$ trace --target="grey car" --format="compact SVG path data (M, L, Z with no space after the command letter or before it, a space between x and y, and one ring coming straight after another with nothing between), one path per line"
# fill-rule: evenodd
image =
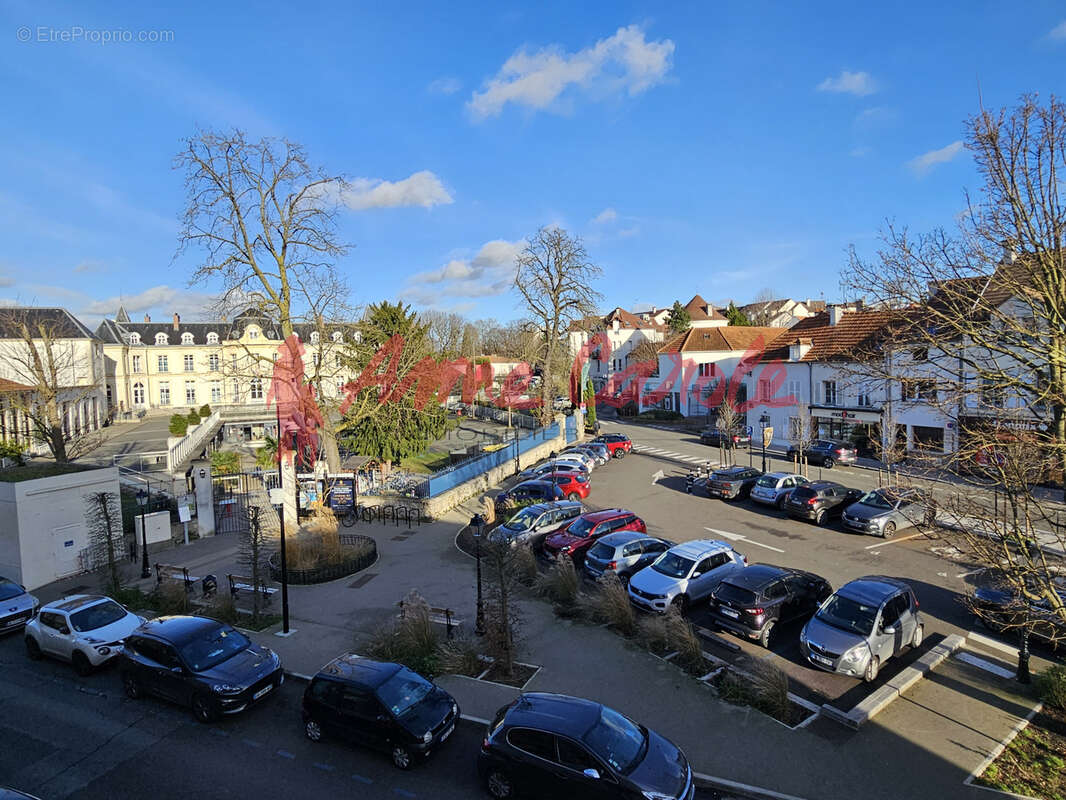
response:
M508 540L512 546L521 545L538 546L546 536L568 525L585 511L584 505L576 501L557 501L530 505L520 510L506 522L496 528L488 537L494 541Z
M573 451L582 452L593 457L598 465L606 464L611 458L609 450L603 445L599 443L581 443L581 444L569 447L562 451L563 454Z
M811 664L823 670L862 678L868 682L875 680L882 665L905 648L921 646L924 636L924 626L919 611L919 604L910 586L896 579L882 576L866 576L850 582L839 589L825 601L800 633L801 651Z
M34 614L40 605L37 598L27 592L25 588L19 584L4 577L0 577L0 634L11 632L22 629Z
M620 531L605 536L596 541L588 551L585 557L584 568L587 575L595 580L606 574L614 573L618 576L624 586L632 575L650 564L674 544L636 531Z
M842 514L842 523L846 530L888 538L891 538L897 530L921 524L931 525L935 518L935 507L926 493L914 489L898 491L880 489L868 492L857 502L847 507Z

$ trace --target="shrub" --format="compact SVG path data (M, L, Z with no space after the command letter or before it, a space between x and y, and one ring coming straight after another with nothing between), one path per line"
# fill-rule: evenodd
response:
M0 440L0 458L7 458L21 462L23 453L25 448L20 444L10 441L4 440Z
M514 563L515 574L520 583L526 586L531 586L535 585L540 574L536 557L529 547L519 546L515 554Z
M428 606L413 592L405 599L404 618L380 629L372 636L367 649L369 655L376 659L400 663L427 677L433 677L439 670L438 654L439 637L429 617Z
M153 607L162 615L175 614L184 614L188 612L190 607L188 594L182 582L173 580L164 580L150 595Z
M211 465L212 469L215 474L232 474L239 473L241 468L240 457L236 452L216 450L211 455Z
M188 425L188 420L183 414L175 414L170 417L168 429L172 436L183 436L187 433Z
M187 421L189 426L198 425L201 419L199 414L195 409L191 409L186 416Z
M681 413L674 411L670 411L662 409L651 409L637 415L638 419L645 420L666 421L681 420L685 418Z
M437 653L437 663L440 674L451 674L473 676L479 675L486 665L479 657L477 646L469 640L463 637L457 637L451 640L445 640L439 645Z
M672 606L666 611L664 622L670 649L677 652L676 662L689 672L703 674L705 663L702 653L702 644L692 625L684 618L676 606Z
M637 624L637 634L642 644L651 651L661 655L671 652L671 643L666 623L667 619L666 615L642 615Z
M215 595L203 613L207 616L219 621L232 625L237 625L240 621L241 616L236 607L235 601L232 595L226 591Z
M206 419L211 415L212 411L209 404L204 404L199 410L199 415L201 419Z
M1040 699L1047 705L1060 710L1066 710L1066 667L1058 665L1049 667L1036 678L1035 687Z
M562 616L566 614L566 610L576 610L576 603L579 591L579 577L570 558L564 555L560 555L553 566L538 578L536 584L538 592L553 602L556 606L557 613L563 610Z
M634 636L637 631L637 621L636 614L629 600L627 591L615 573L606 573L598 582L598 590L591 599L592 612L596 618L605 622L624 636Z
M719 694L722 699L735 704L748 705L782 721L789 721L791 710L791 702L788 697L788 677L782 670L765 660L760 659L750 663L750 674L742 675L729 670L725 671L718 683Z

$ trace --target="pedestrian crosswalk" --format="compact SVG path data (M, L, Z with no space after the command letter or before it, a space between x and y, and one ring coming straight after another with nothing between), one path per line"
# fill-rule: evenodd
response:
M663 458L667 458L688 463L706 465L713 467L719 466L719 462L696 456L683 454L663 449L634 443L633 448L633 453L648 454Z

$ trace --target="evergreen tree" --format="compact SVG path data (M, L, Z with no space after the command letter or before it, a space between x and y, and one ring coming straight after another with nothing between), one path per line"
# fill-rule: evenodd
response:
M679 302L675 300L667 318L667 325L675 332L679 333L688 329L691 325L691 317L688 311Z
M752 322L745 313L736 307L733 301L730 301L729 305L726 311L726 316L729 321L729 326L752 326Z
M591 379L587 379L584 391L584 400L586 404L586 412L585 425L587 429L596 430L597 420L595 398L595 391Z

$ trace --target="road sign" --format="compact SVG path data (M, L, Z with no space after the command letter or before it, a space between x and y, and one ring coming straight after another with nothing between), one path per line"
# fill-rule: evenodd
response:
M749 437L749 438L753 436L753 426L747 426L746 429L746 436Z

